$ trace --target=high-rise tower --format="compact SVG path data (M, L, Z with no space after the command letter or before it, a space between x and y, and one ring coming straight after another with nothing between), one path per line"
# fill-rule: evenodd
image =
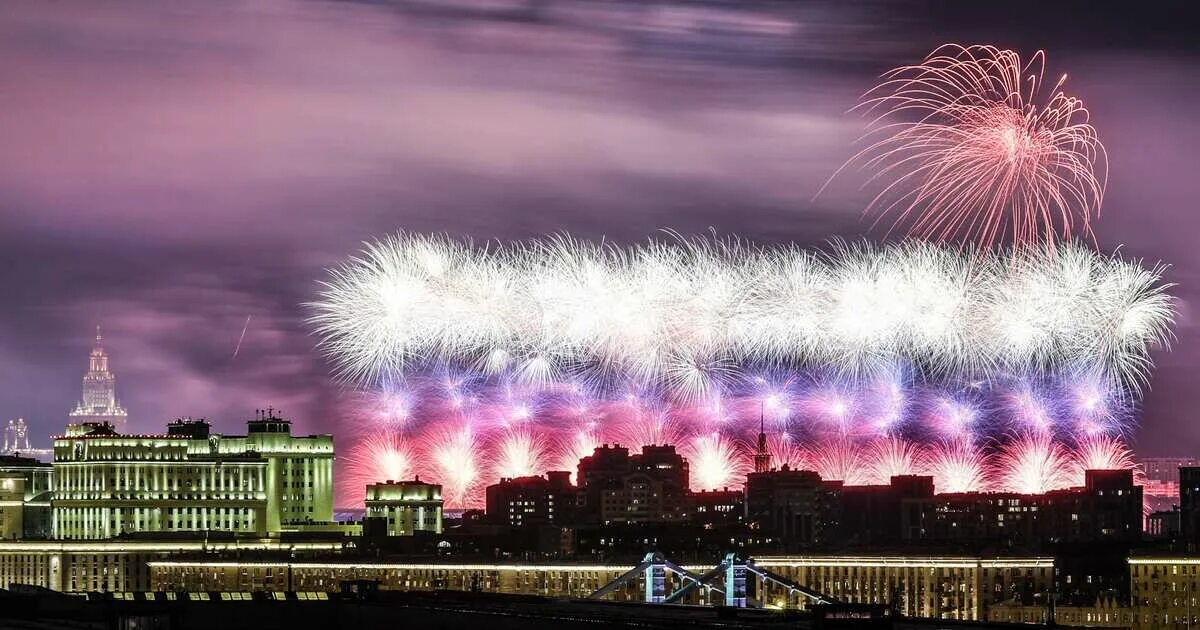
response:
M757 441L757 449L754 456L754 465L756 473L770 472L771 456L767 446L767 442L765 432L765 408L760 413L760 430Z
M115 377L108 367L108 356L103 346L103 338L98 325L94 345L89 358L89 369L82 379L82 397L70 414L70 423L97 422L109 422L117 431L123 431L127 422L127 411L118 404L115 393Z

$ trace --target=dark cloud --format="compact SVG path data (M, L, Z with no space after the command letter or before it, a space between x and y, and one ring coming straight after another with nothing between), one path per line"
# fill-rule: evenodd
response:
M630 242L667 227L686 233L714 229L759 240L811 243L866 233L853 176L814 202L813 194L849 152L862 122L844 112L880 71L917 57L952 35L1050 51L1051 72L1071 71L1070 87L1088 101L1113 159L1109 193L1098 231L1102 248L1169 263L1185 310L1174 352L1162 355L1140 435L1143 448L1158 452L1195 450L1200 434L1182 415L1200 401L1189 381L1198 357L1192 313L1198 272L1190 178L1197 138L1194 52L1168 27L1159 38L1110 35L1138 19L1088 14L1094 29L1060 39L1072 16L1056 8L1035 25L935 3L894 5L596 3L563 1L464 3L160 3L8 2L0 10L0 283L5 289L0 322L0 414L30 418L40 441L61 427L76 396L93 325L105 326L123 399L137 429L152 430L177 415L209 416L230 431L256 407L272 404L298 419L304 430L335 430L344 406L304 325L301 304L311 298L323 270L373 236L401 229L506 239L563 231ZM232 355L247 316L251 321L236 360ZM1175 4L1147 18L1158 24Z

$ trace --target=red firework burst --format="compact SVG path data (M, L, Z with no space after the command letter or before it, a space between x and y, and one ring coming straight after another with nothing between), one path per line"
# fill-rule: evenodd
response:
M933 51L921 64L900 67L886 74L860 105L873 115L867 136L875 141L849 161L876 172L870 181L883 187L868 205L868 211L893 216L893 229L904 226L911 235L937 240L965 239L987 248L1005 241L1020 245L1091 235L1091 218L1100 210L1107 174L1107 156L1081 100L1063 93L1064 75L1047 90L1043 82L1046 55L1040 50L1024 63L1017 52L984 45L964 46L949 43Z

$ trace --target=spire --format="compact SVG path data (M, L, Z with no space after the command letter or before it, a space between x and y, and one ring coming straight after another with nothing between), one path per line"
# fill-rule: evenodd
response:
M98 348L102 345L103 338L101 332L101 328L99 324L96 325L96 330L95 343Z
M760 473L769 472L770 468L771 457L767 447L765 432L765 399L760 405L760 431L758 435L757 446L757 450L754 456L755 472Z

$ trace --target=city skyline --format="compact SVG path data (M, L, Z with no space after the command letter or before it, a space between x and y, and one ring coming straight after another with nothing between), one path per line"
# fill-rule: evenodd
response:
M0 248L14 306L0 317L0 394L5 418L25 417L34 435L48 435L60 424L61 405L75 397L77 351L96 322L122 351L122 401L140 424L188 414L229 419L257 406L281 407L307 430L339 432L355 415L356 397L329 377L329 366L315 351L301 304L313 298L321 273L365 239L401 228L501 240L562 232L636 243L667 227L692 235L714 227L719 234L814 245L832 236L882 238L858 215L863 201L850 180L811 200L851 147L864 122L844 111L895 59L919 57L950 34L1011 45L1025 52L1047 47L1052 70L1070 70L1069 88L1086 98L1113 158L1104 209L1096 225L1100 250L1166 264L1180 304L1173 352L1159 352L1133 447L1146 455L1186 455L1200 448L1200 431L1178 415L1195 404L1187 379L1197 361L1190 308L1196 272L1178 209L1187 207L1188 190L1161 165L1187 164L1189 123L1168 105L1189 100L1190 85L1173 80L1195 54L1168 24L1125 34L1121 19L1104 12L1089 13L1089 28L1048 44L999 19L982 30L971 10L941 18L938 29L921 29L897 18L898 11L834 8L797 15L747 8L750 17L774 25L738 40L711 41L726 53L682 62L673 39L645 41L632 36L625 21L601 35L566 19L545 31L597 38L538 40L559 56L521 49L504 36L532 27L469 14L433 24L421 16L364 5L345 12L322 5L255 16L281 47L272 53L235 16L197 8L207 24L227 27L219 44L170 9L112 11L100 22L65 9L16 5L3 27L16 36L38 24L77 43L72 49L50 49L35 35L4 38L7 74L25 88L10 92L11 120L76 120L74 131L91 149L78 152L38 131L52 125L3 126L7 181L7 226ZM439 39L455 34L479 34L491 68L537 67L537 74L450 71L481 59L480 51L439 48ZM596 67L617 90L612 103L598 105L574 78L582 67ZM379 69L358 63L380 55L431 54L433 66ZM770 34L800 23L821 35L793 49ZM484 124L470 117L465 94L505 115L503 124ZM301 62L307 39L339 48L319 65ZM211 68L248 53L256 59L230 80ZM373 81L414 82L419 94L372 92ZM835 43L858 28L874 34L867 49ZM312 131L314 120L333 121L339 140L330 145ZM290 113L282 105L298 95L312 95L312 111ZM338 114L350 111L385 134L364 133ZM264 108L228 109L224 97L262 100ZM190 100L163 101L161 92L186 83ZM1043 14L1049 25L1071 24L1078 17L1066 11ZM294 138L286 150L254 148L270 138ZM354 28L357 17L385 26L360 37ZM114 32L162 32L114 45ZM345 100L328 103L319 95L337 84ZM275 178L297 172L295 197ZM124 89L105 92L93 77L104 75ZM1119 33L1128 48L1098 55ZM428 115L437 133L403 121ZM388 36L390 26L414 35L401 43ZM457 149L474 138L489 139L469 153ZM20 146L38 147L32 160L14 152ZM41 185L58 180L57 163L70 184ZM654 145L627 142L650 134ZM76 74L84 59L96 72ZM385 177L371 163L392 164ZM197 141L209 149L181 151ZM154 115L128 117L141 107Z

